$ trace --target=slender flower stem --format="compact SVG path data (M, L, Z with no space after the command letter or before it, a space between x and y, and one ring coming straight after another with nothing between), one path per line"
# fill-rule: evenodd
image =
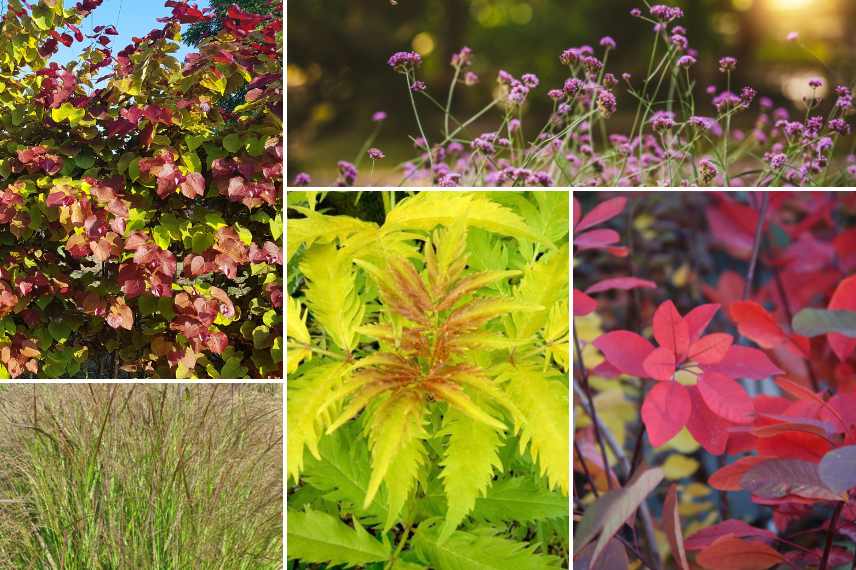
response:
M461 70L461 66L455 64L454 68L455 70L454 75L449 88L444 115L444 135L447 139L449 135L449 120L452 101L455 88L457 84L458 78Z
M412 90L412 86L410 78L410 74L408 71L405 76L408 89L407 90L418 128L421 136L425 144L431 170L433 171L433 159L431 146L424 131L416 105Z

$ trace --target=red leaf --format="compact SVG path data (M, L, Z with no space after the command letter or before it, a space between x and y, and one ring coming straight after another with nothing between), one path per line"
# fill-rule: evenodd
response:
M700 378L697 386L702 397L710 410L721 417L735 423L751 423L754 415L754 408L752 400L744 390L735 380L716 372L705 372Z
M575 235L593 226L609 220L618 215L624 209L627 200L623 197L616 197L600 203L596 206L578 223L575 222ZM575 203L575 211L577 205ZM575 212L575 219L577 214Z
M642 378L647 376L642 364L647 356L654 350L654 346L640 335L627 331L613 331L600 336L592 344L602 352L609 363L623 373Z
M723 491L739 491L743 489L741 481L742 477L747 471L760 463L766 461L766 458L758 456L748 456L740 459L719 469L710 476L708 480L708 484L715 489Z
M628 290L636 288L656 288L656 283L652 281L633 277L616 277L602 280L585 290L589 294L597 293L613 289Z
M732 536L741 538L756 537L771 541L775 539L775 535L768 530L756 528L741 520L733 519L729 519L713 525L699 530L687 537L684 545L687 550L700 550L708 547L713 544L716 540L725 536Z
M771 315L759 304L753 301L741 301L730 304L729 311L731 318L736 324L740 333L764 348L773 348L787 339L786 334Z
M581 251L591 249L600 248L611 245L618 242L620 238L619 234L615 231L610 229L596 229L574 237L574 245Z
M757 439L755 447L759 454L770 457L805 460L817 463L833 447L825 437L803 432L786 432L775 436Z
M839 233L834 239L833 244L839 261L838 262L842 270L848 273L856 269L856 228Z
M714 455L720 455L725 451L729 438L729 429L733 424L712 412L702 398L697 387L690 387L688 391L690 396L692 413L687 424L687 429L698 443L707 451Z
M676 363L674 353L667 349L662 347L658 347L649 354L643 362L643 368L648 376L656 380L665 381L671 380L675 372Z
M673 557L679 570L689 570L689 564L687 560L682 533L679 514L677 508L677 484L673 483L668 490L665 499L663 509L663 524L671 549Z
M579 202L575 196L573 199L573 223L575 233L576 231L576 227L581 217L582 213L582 208Z
M586 294L575 288L573 290L573 305L574 309L573 312L574 316L584 316L593 312L597 307L597 302Z
M776 499L793 495L809 499L830 500L846 500L846 494L832 490L821 480L817 464L807 461L795 459L769 459L750 468L741 478L741 484L744 489L760 497L768 499Z
M714 570L765 570L784 561L784 557L776 550L764 543L753 541L748 541L731 536L724 536L716 541L700 553L696 560L703 568Z
M720 304L705 304L694 308L688 314L684 316L684 320L687 324L689 334L691 342L699 339L710 322L720 308Z
M833 310L856 310L856 274L841 281L835 290L829 302L828 309ZM830 333L827 337L830 346L840 361L846 361L856 346L856 339L847 337L838 333Z
M760 350L742 346L732 345L722 360L715 364L702 366L705 372L719 372L733 378L746 378L760 380L783 372Z
M689 349L687 358L690 360L700 364L713 364L721 361L727 353L733 342L733 336L723 333L713 333L702 337L691 344Z
M679 432L687 423L690 417L691 409L691 401L686 388L677 382L671 381L656 384L646 396L642 407L641 414L652 446L657 447L667 442Z
M687 353L689 346L689 332L688 325L677 310L673 302L670 300L663 303L658 307L653 316L653 326L654 336L660 346L670 350L675 355L676 359L681 359Z

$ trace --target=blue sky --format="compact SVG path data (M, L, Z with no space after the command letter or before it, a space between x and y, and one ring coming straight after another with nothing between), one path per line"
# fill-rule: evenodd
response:
M119 35L114 37L112 45L114 52L122 49L131 42L132 37L142 37L156 27L162 26L156 20L161 17L171 14L171 8L164 8L164 0L104 0L100 7L87 17L80 27L84 34L90 34L95 26L102 25L116 25ZM78 56L84 46L88 45L89 39L84 42L76 42L69 48L60 45L60 50L52 59L61 64L65 64ZM187 53L194 50L183 44L176 56L181 62ZM209 0L191 0L202 9L209 7ZM65 0L65 6L73 6L77 0ZM0 0L0 5L6 4Z

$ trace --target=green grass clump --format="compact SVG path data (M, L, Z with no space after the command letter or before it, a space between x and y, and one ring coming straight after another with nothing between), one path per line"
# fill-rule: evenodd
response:
M10 568L79 570L124 569L183 569L276 570L282 567L282 400L279 386L195 385L104 385L13 385L0 394L0 569Z

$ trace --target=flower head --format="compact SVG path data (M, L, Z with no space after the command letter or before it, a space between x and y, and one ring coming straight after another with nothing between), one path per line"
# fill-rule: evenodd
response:
M367 153L369 157L373 160L379 160L385 158L385 154L379 149L374 147L368 149Z
M683 55L677 60L677 64L679 67L688 68L696 64L697 62L696 58L690 55Z
M388 60L388 65L396 71L400 73L404 73L417 67L422 64L422 58L418 53L410 51L411 52L395 52Z
M615 49L617 44L613 38L609 36L605 36L600 39L599 45L607 49Z
M822 80L818 79L819 78L816 78L809 80L808 85L813 89L817 89L821 87L822 85Z
M301 187L309 186L311 183L311 178L309 174L305 172L300 172L293 178L292 186Z
M355 165L346 161L340 161L336 164L339 171L339 176L337 180L337 186L353 186L358 175L358 171Z
M425 83L420 80L416 80L411 84L410 89L412 92L416 93L425 91L427 87Z
M457 67L465 67L470 65L472 60L472 52L471 48L465 46L459 51L452 55L451 61L451 65Z
M727 56L719 59L719 71L725 73L736 69L737 61L734 57Z
M699 172L701 180L704 185L709 185L715 178L718 172L716 166L708 159L706 158L699 161Z
M603 116L607 117L614 113L617 108L617 104L615 96L611 91L602 90L598 93L597 100L597 106L598 110Z
M536 88L539 84L539 78L534 74L530 73L526 73L521 76L521 81L527 88L532 89Z
M373 112L371 119L374 122L379 123L384 121L387 117L387 113L383 111L378 111L374 113Z
M799 38L799 33L795 31L792 31L788 33L786 37L786 41L790 42L794 42L798 40Z
M649 10L650 14L655 18L664 22L669 22L681 18L684 14L681 8L669 6L661 4L650 6Z
M464 74L464 84L468 86L475 85L479 83L479 76L475 72L469 71Z

